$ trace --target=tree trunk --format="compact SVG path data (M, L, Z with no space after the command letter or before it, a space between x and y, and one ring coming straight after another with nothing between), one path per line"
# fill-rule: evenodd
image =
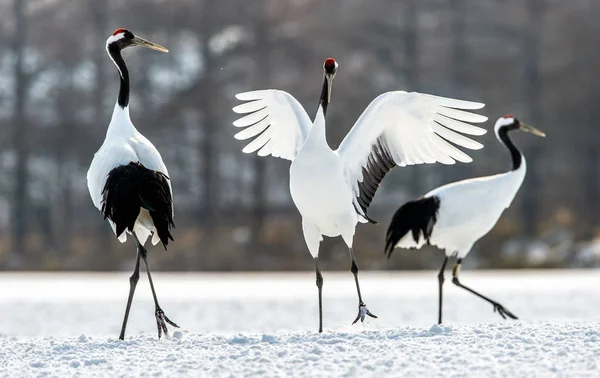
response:
M110 119L105 104L106 87L107 79L107 68L109 64L107 55L104 49L94 49L94 54L93 58L96 71L93 95L94 109L94 119L101 124L107 125L104 127L96 127L92 128L93 145L95 145L99 148L103 140ZM99 264L103 261L111 260L113 259L106 259L107 252L111 250L111 242L114 238L114 234L108 224L104 221L103 217L99 214L95 217L97 224L97 232L95 232L97 239L95 243L95 253L91 254L98 258L95 262ZM100 36L107 35L110 31L108 28L108 19L109 5L107 0L90 0L90 14L92 29L95 35ZM96 265L101 269L113 269L113 266L104 266ZM90 163L93 157L92 153L90 153L88 163ZM115 85L117 82L115 69ZM90 199L89 204L93 206Z
M545 6L541 0L528 0L526 4L526 10L528 14L527 32L521 49L525 62L524 76L523 83L525 83L524 94L529 104L531 122L544 123L541 100L543 90L540 71L540 47L541 23ZM523 189L522 219L526 235L534 235L537 226L541 185L541 175L539 170L541 157L541 143L533 143L525 153L527 158L528 172Z
M12 199L12 219L13 227L12 244L15 261L19 265L17 260L22 259L26 249L25 240L27 233L28 199L28 174L27 170L28 162L28 148L27 144L29 128L27 123L25 111L28 82L24 68L24 49L26 41L27 23L25 14L26 0L14 0L14 9L15 27L13 39L13 49L15 57L14 68L14 97L13 122L13 136L12 140L15 153L15 160L14 183Z
M253 203L251 229L252 240L251 241L251 248L257 254L263 252L264 245L261 237L266 219L266 214L268 210L267 191L268 186L267 169L267 158L258 156L253 156L253 162L254 178L252 190L253 196ZM260 88L270 82L270 75L269 71L270 61L269 59L271 47L268 39L269 34L268 19L260 19L260 17L265 17L267 2L263 0L262 15L258 15L259 19L255 29L256 41L256 45L254 49L255 54L256 74L256 87Z
M211 34L207 33L204 37L203 50L203 56L205 63L205 76L203 89L205 97L203 112L203 122L204 130L200 148L202 155L202 160L204 165L203 176L204 192L203 205L204 211L203 217L207 222L207 224L213 226L218 222L219 190L219 178L217 174L219 161L218 156L218 146L217 129L219 122L217 103L215 99L219 97L219 90L214 78L218 69L215 58L210 50L208 42Z
M469 88L469 76L467 66L467 47L465 42L466 34L465 30L466 12L465 0L451 0L450 4L452 11L451 31L452 37L452 78L454 90L456 91L456 98L467 98L465 88ZM474 176L474 165L459 163L454 170L450 170L443 166L439 167L442 184L459 179L465 179Z
M420 71L418 24L418 0L408 0L405 4L405 11L403 15L403 20L402 24L404 25L402 43L404 47L404 61L407 91L420 91L420 78L419 69ZM418 170L414 166L407 169L405 174L405 185L409 190L410 196L417 196L422 194L423 183L419 178L420 176Z

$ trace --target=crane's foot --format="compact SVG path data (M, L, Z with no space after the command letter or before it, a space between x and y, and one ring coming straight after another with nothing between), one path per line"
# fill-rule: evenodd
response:
M168 324L174 327L179 328L179 326L172 321L164 314L163 310L159 307L157 307L155 312L155 316L157 324L158 332L158 338L160 339L164 331L165 337L168 333L167 324Z
M357 323L359 319L363 322L364 322L364 320L367 315L373 318L378 318L377 316L371 313L364 303L359 303L358 312L357 318L353 321L352 325L353 324Z
M493 302L494 310L494 312L498 312L499 315L504 319L509 318L517 320L519 318L518 317L505 308L500 304L496 302Z

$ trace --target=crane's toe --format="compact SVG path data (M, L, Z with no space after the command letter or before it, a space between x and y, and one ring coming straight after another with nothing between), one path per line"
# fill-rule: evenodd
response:
M367 315L373 318L378 318L377 316L371 313L364 303L360 303L359 306L358 314L356 318L353 322L352 324L353 324L357 323L359 319L363 322L364 322L364 320Z
M168 324L174 327L179 328L179 326L172 321L166 316L161 308L157 308L155 312L155 316L157 324L158 332L158 338L160 339L162 335L163 331L166 336L168 333L167 324Z
M494 312L498 312L500 316L504 319L508 317L512 319L518 320L518 317L508 310L504 308L501 304L497 303L493 303L494 308Z

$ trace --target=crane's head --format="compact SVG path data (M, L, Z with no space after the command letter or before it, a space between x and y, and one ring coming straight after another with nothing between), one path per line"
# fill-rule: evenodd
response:
M326 81L327 79L328 89L328 93L327 102L329 103L331 99L331 93L333 80L336 74L338 67L338 63L332 58L327 58L324 62L323 69L324 67L325 77Z
M323 65L326 76L327 75L335 76L336 73L338 68L338 63L332 58L328 58L324 61L324 65Z
M506 131L519 130L525 131L541 137L545 137L545 133L531 126L521 122L514 116L510 114L507 114L497 120L494 128L496 136L499 138L499 134L500 130L505 129Z
M167 53L169 50L157 44L136 36L131 32L123 28L118 28L120 29L115 30L111 36L107 39L106 46L107 50L112 49L122 50L128 47L140 46L152 49L158 51Z

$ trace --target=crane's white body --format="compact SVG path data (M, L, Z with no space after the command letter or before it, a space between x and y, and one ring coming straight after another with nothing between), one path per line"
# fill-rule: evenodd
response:
M497 222L505 209L510 206L524 179L526 172L526 163L523 156L520 168L505 173L455 182L439 187L427 193L424 197L436 197L440 200L437 218L430 237L430 243L445 251L446 256L455 256L460 259L464 258L470 251L474 243L489 232ZM397 243L396 247L409 248L420 248L425 242L425 238L419 238L419 243L415 243L410 231Z
M380 95L366 109L336 151L332 150L327 143L325 135L325 119L323 109L320 105L313 125L301 105L288 93L276 90L264 90L237 94L237 99L249 101L234 108L235 113L251 113L233 123L237 127L248 127L235 135L237 139L248 139L256 137L242 150L247 153L258 151L259 156L270 155L292 160L290 171L290 189L293 200L302 216L303 232L311 255L316 258L323 235L332 237L341 235L347 245L351 247L356 224L366 220L366 214L359 205L357 198L360 194L359 185L370 162L377 159L376 150L385 150L397 165L402 166L416 164L440 162L451 165L457 160L470 163L471 158L450 144L446 140L467 148L479 149L482 145L453 131L474 135L483 135L485 130L463 122L484 122L488 118L451 108L480 109L483 104L414 93L390 92Z
M359 216L352 204L353 198L352 188L348 184L343 172L343 163L337 152L330 149L325 140L325 119L320 109L316 121L307 138L290 166L290 190L292 198L303 219L303 231L309 251L313 257L318 257L319 243L322 239L321 235L332 237L341 235L347 245L351 248L356 224L359 220Z
M110 171L116 167L134 162L139 162L149 169L164 173L168 178L168 172L160 154L153 144L136 129L130 119L128 107L122 108L116 103L103 145L95 154L87 174L87 180L89 192L95 206L101 211L103 198L102 192ZM152 220L147 210L141 209L140 214L137 219L133 230L142 244L153 234L152 242L154 246L160 241ZM127 232L123 232L118 238L123 244L127 239ZM109 222L116 234L115 224L109 220ZM169 185L172 195L172 188L169 180Z

